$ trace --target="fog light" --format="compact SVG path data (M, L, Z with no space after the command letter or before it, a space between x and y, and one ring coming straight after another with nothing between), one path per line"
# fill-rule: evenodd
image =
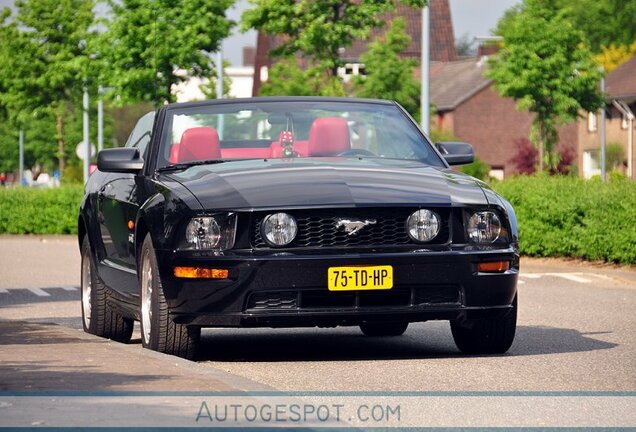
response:
M479 272L494 273L500 273L505 271L510 268L510 261L496 261L494 262L483 262L477 264L477 268Z
M174 276L178 278L188 278L211 279L227 279L229 275L229 271L225 269L203 268L197 267L174 267Z
M286 213L274 213L265 217L261 225L261 234L265 241L271 246L285 246L292 242L296 236L297 232L297 223L293 216Z
M436 237L440 229L440 218L436 213L426 209L422 209L415 212L409 216L406 222L406 226L408 234L412 239L418 242L427 242Z

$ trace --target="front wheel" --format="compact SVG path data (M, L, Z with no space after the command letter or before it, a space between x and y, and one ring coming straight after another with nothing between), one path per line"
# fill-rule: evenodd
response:
M81 303L83 328L85 332L120 342L126 343L130 341L134 325L134 320L123 316L114 309L110 302L110 294L106 286L95 272L88 237L86 235L82 241L81 256Z
M361 330L365 336L374 337L380 337L399 336L403 334L406 330L408 326L408 322L382 322L378 323L364 323L359 326Z
M141 272L139 277L141 300L141 322L142 344L145 348L188 359L194 359L199 344L201 328L178 324L171 320L160 277L155 253L150 235L147 235L143 243L139 262Z
M512 344L515 336L517 316L517 296L515 296L512 305L512 309L507 312L504 316L489 318L484 318L460 321L451 321L450 325L453 337L457 347L462 352L466 354L501 354L506 352Z

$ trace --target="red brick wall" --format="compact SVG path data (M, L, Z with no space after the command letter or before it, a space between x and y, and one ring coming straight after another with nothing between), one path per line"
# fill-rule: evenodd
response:
M517 154L516 140L529 137L532 116L526 111L521 112L516 109L514 99L501 97L491 85L485 88L460 105L453 113L452 119L453 131L460 139L473 145L477 157L494 167L503 167L505 177L516 173L516 167L509 161ZM577 126L575 122L560 129L560 139L561 145L570 145L577 149Z

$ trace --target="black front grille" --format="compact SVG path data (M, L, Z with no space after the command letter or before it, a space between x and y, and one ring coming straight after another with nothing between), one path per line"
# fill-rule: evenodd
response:
M408 216L418 209L408 208L370 208L368 209L341 209L289 211L288 213L294 216L298 225L298 233L295 239L288 247L305 248L340 247L366 247L397 246L415 244L408 236L405 227ZM441 215L441 226L439 234L429 244L437 245L447 243L449 236L449 209L430 209ZM336 227L338 218L361 220L374 220L375 223L367 225L355 234L350 235L341 228ZM253 222L251 238L253 248L265 248L269 247L263 239L260 232L262 219L268 214L257 214Z
M274 311L297 310L334 309L362 309L385 307L409 307L431 305L454 304L460 304L461 300L459 287L455 285L427 285L423 286L402 287L389 290L367 291L332 292L325 289L292 290L286 291L266 291L253 293L249 298L247 305L248 310L267 310Z

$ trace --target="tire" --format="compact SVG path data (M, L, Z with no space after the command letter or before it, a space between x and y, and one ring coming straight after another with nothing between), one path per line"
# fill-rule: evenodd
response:
M141 330L143 347L156 351L192 360L196 354L199 345L201 329L197 327L188 326L176 323L171 320L160 277L155 253L150 235L147 235L141 248L139 263L139 276L141 307Z
M364 335L370 337L382 337L399 336L403 334L408 327L409 323L407 322L381 322L377 323L373 322L374 323L365 323L360 325L360 328Z
M81 299L83 328L85 332L116 341L126 343L130 341L134 325L134 320L123 316L113 308L110 302L110 295L108 287L103 283L95 271L88 236L85 236L82 242L81 265Z
M517 316L517 295L512 302L513 308L504 316L461 321L451 321L450 325L452 333L456 346L462 353L469 354L503 354L509 349L513 342L515 336Z

